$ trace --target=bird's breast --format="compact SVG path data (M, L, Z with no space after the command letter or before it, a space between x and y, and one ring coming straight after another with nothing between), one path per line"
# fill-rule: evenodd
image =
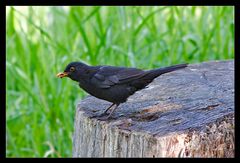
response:
M134 93L134 91L127 86L125 85L114 85L108 88L101 88L94 86L96 85L92 85L89 83L79 83L79 86L84 90L91 95L104 100L115 103L122 103L126 101L128 97Z

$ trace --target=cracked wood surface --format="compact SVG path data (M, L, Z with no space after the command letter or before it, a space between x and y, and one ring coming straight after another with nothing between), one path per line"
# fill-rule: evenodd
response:
M80 102L77 107L75 121L73 143L73 157L234 157L234 63L232 59L227 61L215 61L189 65L187 68L162 75L154 80L147 88L137 92L129 98L127 102L120 105L109 120L102 120L98 117L92 118L94 116L104 111L111 103L89 96Z

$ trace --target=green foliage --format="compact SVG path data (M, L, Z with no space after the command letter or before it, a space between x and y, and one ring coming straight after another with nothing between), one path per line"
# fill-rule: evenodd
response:
M67 64L72 61L83 61L92 65L102 65L129 66L147 69L187 62L192 63L200 62L209 60L228 59L234 58L234 7L123 7L99 7L90 6L86 7L7 7L7 42L6 46L7 52L6 71L7 93L6 97L7 139L7 157L71 157L74 120L74 115L77 102L87 94L78 88L78 84L68 79L58 79L55 75L64 69Z

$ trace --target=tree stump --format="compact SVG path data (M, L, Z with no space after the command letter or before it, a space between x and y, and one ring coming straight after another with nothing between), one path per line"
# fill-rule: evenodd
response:
M109 120L102 120L98 117L92 118L106 109L111 103L89 96L78 104L76 112L73 141L73 157L234 157L235 142L234 131L234 63L232 59L227 61L216 61L190 65L186 68L159 76L146 88L137 92L129 98L127 102L120 105Z

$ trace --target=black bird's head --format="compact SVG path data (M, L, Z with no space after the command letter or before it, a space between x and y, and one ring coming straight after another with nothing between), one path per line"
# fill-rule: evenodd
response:
M64 72L59 73L58 72L57 77L61 78L66 77L68 77L75 81L79 81L80 78L82 73L83 73L84 70L87 65L83 63L79 62L72 62L68 64L65 69Z

